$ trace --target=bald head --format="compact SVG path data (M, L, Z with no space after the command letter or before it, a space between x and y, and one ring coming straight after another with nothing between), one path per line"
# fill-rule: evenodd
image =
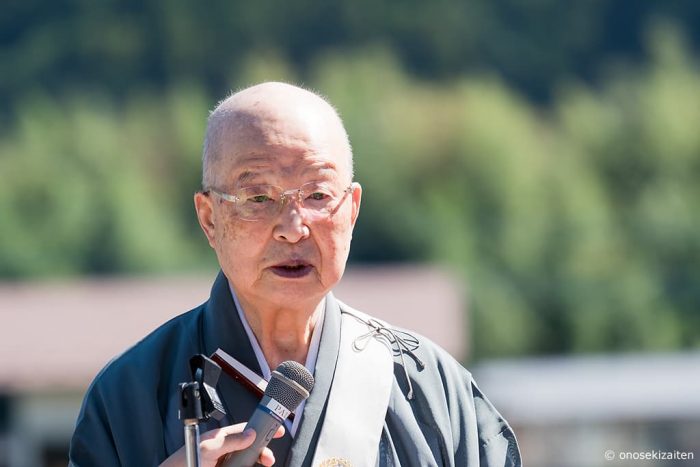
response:
M326 100L314 93L289 84L274 82L267 82L247 88L232 95L219 103L209 117L203 149L203 169L202 184L204 189L217 186L219 182L217 175L225 158L233 156L226 151L231 142L242 143L253 142L270 146L295 144L295 139L302 143L316 147L321 151L339 151L347 165L347 172L351 179L353 174L352 152L348 137L341 120L336 111Z

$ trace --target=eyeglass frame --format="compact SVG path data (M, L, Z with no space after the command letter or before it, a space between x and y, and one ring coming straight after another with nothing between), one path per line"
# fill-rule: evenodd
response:
M256 186L267 186L277 188L280 192L280 202L276 203L278 207L277 211L273 216L256 219L248 219L237 216L241 220L248 222L268 221L280 214L287 203L295 198L293 195L296 194L296 201L303 206L303 202L301 199L302 188L306 185L317 182L312 181L303 184L299 187L295 189L283 190L280 186L270 184L256 185L248 188L253 188ZM241 201L241 198L234 194L232 194L212 188L208 188L200 191L200 193L206 196L210 194L215 194L223 200L230 202L235 206ZM326 215L329 216L335 213L342 204L348 194L353 192L355 188L355 182L351 182L342 192L338 199L337 205L328 211Z

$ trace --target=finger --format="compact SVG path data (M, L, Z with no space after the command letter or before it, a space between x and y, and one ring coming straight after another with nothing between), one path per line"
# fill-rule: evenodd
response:
M213 438L200 442L200 446L203 453L207 452L207 458L211 454L218 456L230 452L244 449L253 443L256 435L254 429L248 429L242 432L221 429Z
M274 455L270 449L266 447L265 447L261 453L257 462L267 467L269 467L273 465L275 461L275 459Z
M263 465L267 467L274 465L275 459L274 455L269 448L265 447L261 453L258 462ZM284 436L285 430L283 424L277 430L273 437L278 438Z
M243 432L245 425L244 423L238 423L240 424L231 425L223 427L210 430L205 432L201 434L200 438L201 442L208 441L207 446L212 447L218 445L223 444L226 436Z
M224 443L222 447L225 452L229 452L233 451L242 450L253 444L256 437L256 433L254 429L249 428L240 433L230 434L225 437Z
M201 437L203 439L210 439L219 436L224 437L229 435L243 432L245 427L246 423L237 423L239 424L230 425L210 430L202 434Z

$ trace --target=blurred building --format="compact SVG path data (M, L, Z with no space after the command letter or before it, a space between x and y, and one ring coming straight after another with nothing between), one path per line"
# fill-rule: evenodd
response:
M700 465L700 351L685 353L608 355L535 359L522 359L484 363L473 369L478 384L515 428L526 465L536 467L654 467L669 466L688 467ZM682 459L683 452L692 458Z
M85 389L94 376L110 359L135 343L162 323L207 300L213 277L109 278L62 282L0 283L0 356L0 467L66 466L67 448ZM468 347L463 295L457 281L444 271L424 266L351 267L335 291L336 296L355 307L402 327L411 328L439 343L458 359L465 359Z

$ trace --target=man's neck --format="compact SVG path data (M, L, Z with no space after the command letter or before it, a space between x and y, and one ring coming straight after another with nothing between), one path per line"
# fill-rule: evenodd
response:
M282 361L293 360L304 364L307 356L315 327L323 311L326 302L322 299L314 308L296 309L280 307L257 307L239 296L238 299L248 323L256 338L270 369L275 369Z

